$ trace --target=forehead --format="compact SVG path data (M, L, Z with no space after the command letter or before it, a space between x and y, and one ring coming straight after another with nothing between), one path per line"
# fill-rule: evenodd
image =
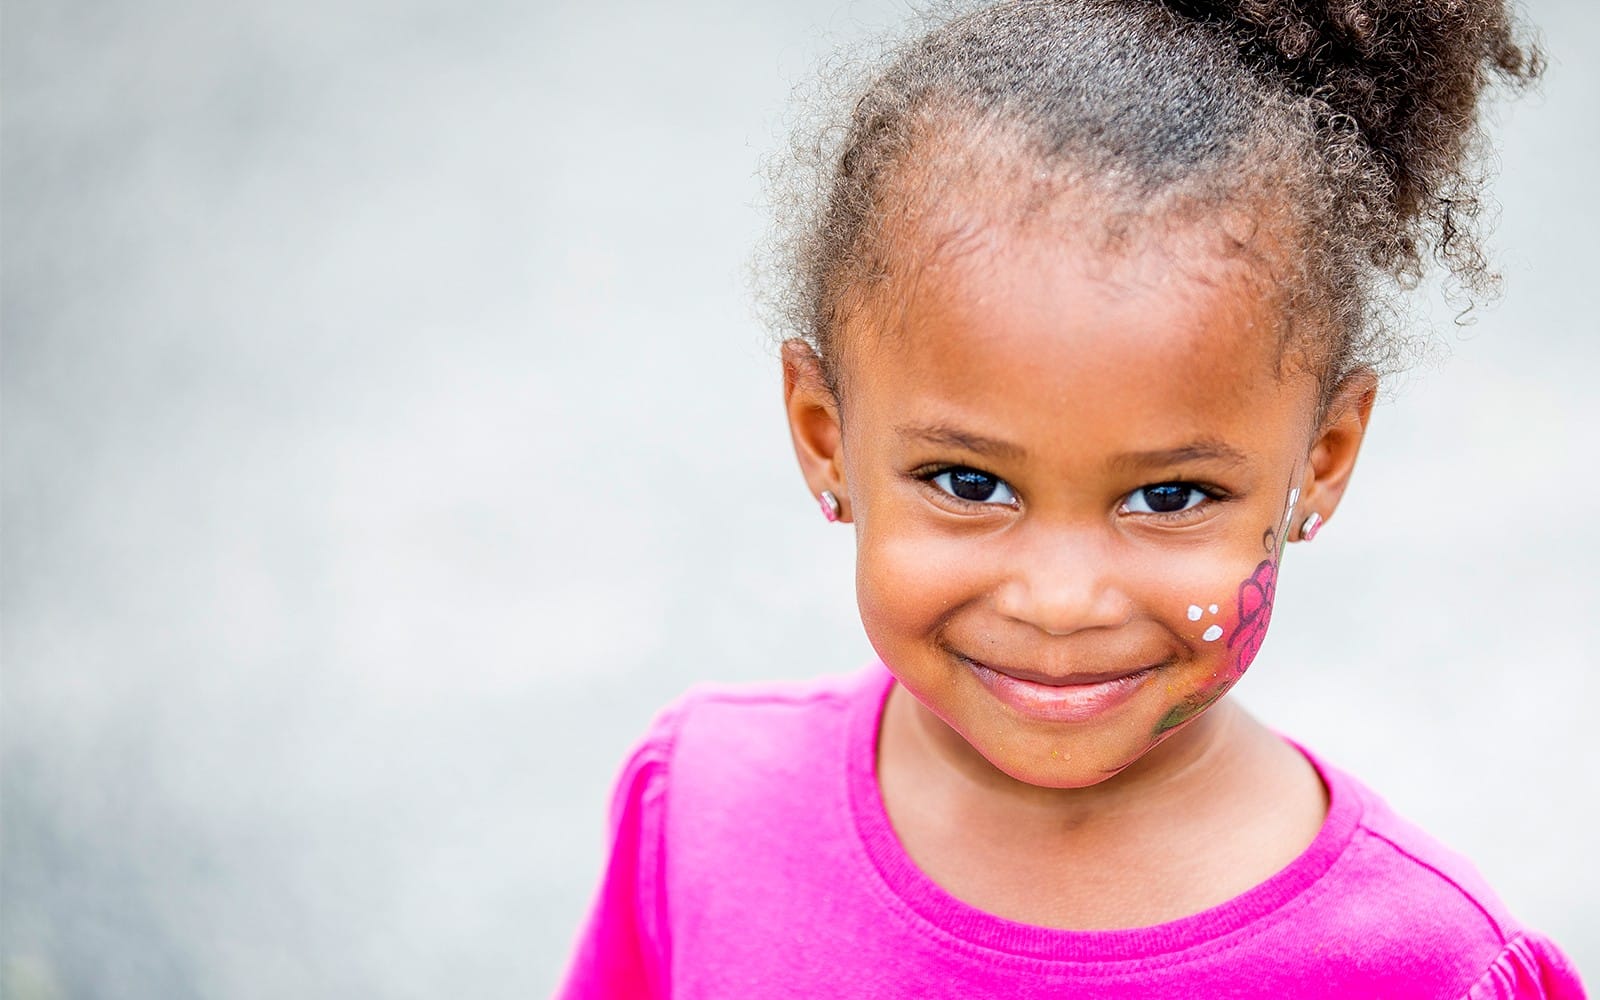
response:
M1147 240L1114 250L1037 228L972 230L965 238L944 240L881 301L894 301L893 309L875 309L875 330L860 329L847 338L846 392L885 395L888 406L934 410L925 419L1003 421L1012 435L1057 434L1069 427L1085 444L1107 428L1117 437L1169 438L1200 430L1224 433L1235 423L1268 417L1266 410L1282 401L1286 372L1280 362L1281 307L1246 260L1206 251L1202 239Z

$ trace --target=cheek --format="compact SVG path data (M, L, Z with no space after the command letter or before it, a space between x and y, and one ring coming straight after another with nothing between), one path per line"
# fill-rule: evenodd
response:
M1130 581L1144 610L1185 641L1198 659L1213 661L1236 644L1235 636L1245 624L1253 627L1260 617L1255 610L1264 591L1257 581L1246 594L1241 582L1256 579L1262 554L1258 548L1231 547L1220 549L1210 547L1185 553L1153 553L1137 562L1135 577Z
M935 631L952 610L966 602L983 587L982 571L970 550L936 534L905 531L884 531L873 525L858 532L856 575L858 604L866 630L875 643L924 635Z
M1226 598L1205 606L1189 605L1184 615L1200 633L1200 641L1191 643L1200 672L1189 674L1189 683L1176 683L1169 688L1170 708L1157 724L1155 734L1159 736L1185 723L1215 702L1239 680L1254 660L1264 639L1271 615L1275 590L1277 565L1275 558L1263 558L1241 581L1236 575Z

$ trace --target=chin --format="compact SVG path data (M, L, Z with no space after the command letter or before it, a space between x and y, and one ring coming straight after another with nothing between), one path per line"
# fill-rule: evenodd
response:
M1103 740L1087 735L1082 739L1038 737L1022 741L1009 741L1000 747L986 747L969 739L975 749L995 768L1018 782L1043 788L1070 789L1091 787L1113 778L1135 764L1162 741L1156 740L1137 746L1106 747Z

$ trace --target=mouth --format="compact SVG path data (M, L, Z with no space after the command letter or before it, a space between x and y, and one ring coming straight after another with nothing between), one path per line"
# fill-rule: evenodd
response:
M997 668L958 654L958 658L995 697L1023 716L1041 721L1064 723L1085 722L1110 712L1128 701L1157 670L1159 663L1128 671L1072 674L1055 676L1013 668Z

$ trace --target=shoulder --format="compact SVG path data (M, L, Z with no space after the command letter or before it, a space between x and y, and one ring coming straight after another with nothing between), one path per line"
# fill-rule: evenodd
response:
M663 711L677 717L679 727L731 726L765 730L775 727L780 731L807 726L836 715L856 701L869 681L868 670L851 673L829 674L805 679L736 683L705 683L694 685Z
M663 900L671 898L677 923L663 910L662 925L693 937L690 928L736 927L750 919L749 908L756 899L774 914L803 896L807 872L834 870L853 844L848 792L852 723L861 723L879 686L870 668L852 675L828 676L802 682L695 686L661 712L646 739L652 772L646 797L657 844L656 871Z
M693 685L657 712L634 750L660 754L673 752L688 731L692 738L704 735L705 729L732 726L742 729L764 729L774 724L792 726L814 721L848 706L863 693L863 685L870 683L869 670L829 674L800 680L782 680L751 682L704 682Z
M1352 862L1356 873L1369 880L1380 880L1394 903L1422 924L1502 945L1522 929L1471 861L1395 811L1380 795L1351 775L1324 764L1323 771L1360 802L1360 816L1353 845Z
M819 758L842 750L851 711L870 697L879 677L871 667L852 673L830 674L804 680L696 684L659 711L629 754L619 786L644 784L661 791L670 778L674 798L710 792L728 796L742 789L765 787L775 781L814 779Z
M842 744L852 707L860 703L871 683L870 670L847 674L833 674L797 681L695 685L665 709L652 727L670 741L674 785L688 793L683 783L710 784L726 792L742 785L741 779L798 780L814 772L819 758Z
M692 924L750 896L755 875L766 874L765 884L783 890L793 866L784 866L782 846L796 829L814 830L828 800L826 793L842 759L845 709L857 694L869 698L873 681L870 669L854 675L824 677L805 682L696 686L659 711L625 758L611 793L610 850L601 884L575 947L561 997L664 995L682 922L674 923L674 905ZM829 759L829 746L838 746L840 756ZM729 870L739 873L733 882L722 876Z
M615 837L634 831L648 847L673 841L706 844L721 842L815 803L834 802L842 791L849 720L858 717L852 709L865 709L881 686L882 668L875 664L852 674L827 675L803 681L695 685L656 713L623 762L612 791L611 818Z
M1408 984L1406 988L1417 992L1425 982L1438 990L1436 996L1481 999L1522 997L1582 997L1576 975L1566 957L1544 937L1519 923L1469 860L1393 810L1378 794L1349 774L1312 757L1333 795L1355 800L1358 817L1346 847L1325 880L1322 913L1327 942L1342 950L1347 961L1368 967L1379 978Z

